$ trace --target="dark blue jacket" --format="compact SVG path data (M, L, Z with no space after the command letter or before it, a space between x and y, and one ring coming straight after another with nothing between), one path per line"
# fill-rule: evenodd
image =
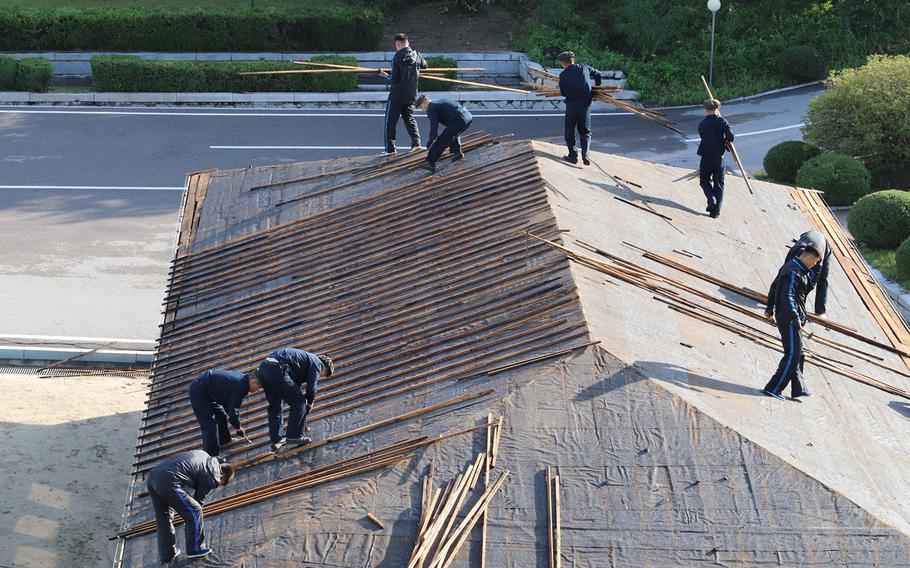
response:
M435 140L438 136L438 123L447 126L457 121L460 121L466 124L473 119L472 114L464 108L461 104L444 99L438 101L429 103L427 112L427 116L430 122L430 131L429 140Z
M221 484L221 467L218 459L201 450L191 450L165 458L156 464L149 473L146 484L160 494L172 486L181 486L185 489L191 489L193 498L202 505L206 496Z
M214 410L224 413L231 425L239 429L241 425L240 420L240 408L244 399L249 392L249 380L244 374L223 370L214 369L201 373L194 382L198 390L219 406Z
M559 76L559 81L560 93L565 98L565 103L572 103L577 102L589 105L592 101L592 85L591 80L593 79L596 85L601 85L603 77L600 72L586 65L577 64L573 64L563 70Z
M288 348L275 351L269 356L284 366L290 377L297 385L306 385L306 395L307 403L311 405L315 399L317 392L317 382L323 367L322 363L315 354L299 349Z
M701 139L697 152L698 155L708 159L721 159L726 149L726 141L734 141L734 136L728 123L725 118L715 115L708 115L701 122L698 127L698 131Z
M825 237L819 232L814 230L803 233L798 240L789 250L786 257L787 262L800 254L810 245L822 255L818 264L809 270L808 276L809 292L817 287L815 293L815 313L821 315L825 313L828 288L828 279L831 260L832 250Z
M797 257L785 263L780 269L777 276L772 283L768 294L767 311L775 316L779 325L788 323L794 320L799 321L800 325L804 325L806 320L805 300L809 289L808 274L809 270Z
M404 47L395 54L392 61L391 72L388 79L391 86L389 98L399 103L413 102L416 98L418 86L419 70L427 68L427 62L418 52L408 47Z

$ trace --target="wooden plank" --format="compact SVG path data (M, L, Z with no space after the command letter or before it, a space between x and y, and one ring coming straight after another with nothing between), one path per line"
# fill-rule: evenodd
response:
M379 527L377 528L384 530L384 525L381 521L380 519L379 519L371 513L367 513L367 518L371 521L376 525Z
M555 544L554 561L555 568L560 568L561 564L561 527L560 504L560 476L556 475L553 480L554 506L554 540Z
M554 568L555 546L553 535L553 528L554 524L553 513L552 473L551 466L547 466L546 471L546 482L547 502L548 510L547 514L548 522L548 528L547 532L548 538L548 545L549 567Z

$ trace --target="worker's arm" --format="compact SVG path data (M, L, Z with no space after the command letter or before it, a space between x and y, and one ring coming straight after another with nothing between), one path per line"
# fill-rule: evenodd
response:
M559 74L559 83L560 95L564 97L566 96L564 82L563 75L564 72Z
M602 73L598 70L593 68L594 67L589 67L589 77L595 81L595 85L600 86L602 83L603 77Z
M238 392L233 395L230 401L229 406L227 409L227 420L233 427L239 431L241 431L240 410L244 396Z
M426 69L428 68L428 64L425 58L418 52L417 51L416 58L416 62L419 69Z
M318 379L320 375L320 370L314 366L314 367L307 377L306 386L306 391L305 395L306 399L306 403L308 407L312 407L314 403L317 393Z
M206 463L201 466L199 473L196 477L197 481L193 497L202 505L204 505L205 498L211 491L220 485L221 479L221 468L217 458L209 457Z
M787 305L792 317L803 323L800 314L798 306L797 273L795 269L789 273L787 280Z
M771 284L767 297L765 315L770 318L773 318L774 314L777 294L778 278L779 277L775 277Z
M816 285L815 300L815 313L818 315L825 315L828 287L829 266L830 267L829 257L827 257L821 262L823 262Z
M733 142L735 137L732 131L729 123L726 119L722 119L723 123L723 134L725 142Z
M430 131L429 138L427 146L430 147L438 136L438 122L437 111L431 106L427 111L427 116L429 120L430 124Z

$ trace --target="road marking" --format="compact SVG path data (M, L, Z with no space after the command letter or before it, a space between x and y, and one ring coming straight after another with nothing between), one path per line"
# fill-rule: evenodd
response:
M79 110L51 110L29 109L24 110L10 109L0 109L0 114L62 114L85 115L148 116L179 116L202 117L274 117L278 118L297 117L329 117L333 118L346 117L360 117L381 118L385 115L378 113L373 114L359 113L325 113L303 112L299 113L227 112L197 112L175 111L101 111ZM474 118L539 118L562 117L564 111L556 111L549 113L516 113L510 110L510 114L475 114ZM604 117L631 116L633 113L621 112L608 112L606 113L592 113L592 116Z
M743 133L735 133L736 138L758 135L805 127L805 123L800 123L796 124L775 128ZM684 141L691 143L700 142L700 138L691 138Z
M228 146L210 145L209 149L239 149L243 150L254 149L281 150L369 150L383 150L384 146Z
M0 185L0 189L25 189L48 190L117 190L140 191L182 191L186 188L183 186L76 186L54 185Z

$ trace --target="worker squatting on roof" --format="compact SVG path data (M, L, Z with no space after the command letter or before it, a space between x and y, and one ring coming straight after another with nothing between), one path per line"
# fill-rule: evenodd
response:
M421 149L420 135L417 123L413 115L415 108L414 104L417 97L419 70L427 68L427 62L419 53L411 48L407 34L400 33L395 36L394 41L396 52L392 60L391 73L380 70L379 75L388 80L390 87L384 118L384 127L385 147L383 155L395 154L397 150L396 145L396 131L399 118L403 119L407 131L411 139L411 151Z
M256 370L249 373L239 373L216 369L203 372L194 380L189 389L189 395L192 408L202 434L203 450L213 457L219 457L221 445L229 443L232 439L228 425L234 426L237 437L246 437L240 421L240 408L245 397L260 390L261 384Z
M720 114L720 102L713 98L705 101L703 105L707 116L702 120L698 127L700 139L697 154L701 157L699 165L699 182L707 200L706 212L713 218L719 217L724 197L724 185L725 165L723 157L728 145L734 138L730 125Z
M581 150L581 155L584 165L590 165L589 152L591 137L591 107L593 94L592 79L596 85L601 85L603 77L600 72L586 65L575 63L575 54L570 51L559 53L557 57L564 69L559 76L559 83L560 93L565 99L565 139L568 149L568 155L563 158L574 165L578 162L578 151L575 134L576 129L579 135Z
M436 163L447 147L453 156L453 160L459 160L464 158L461 148L461 136L470 126L473 120L472 114L460 104L455 102L444 99L435 102L427 95L422 93L416 102L416 106L421 110L427 113L430 123L430 130L427 159L420 167L432 172L436 172ZM441 134L437 133L439 123L445 127Z
M190 558L201 558L213 552L206 547L203 514L203 508L206 496L217 487L227 485L233 477L234 471L230 464L222 463L202 450L189 450L161 460L150 472L146 481L156 520L159 559L162 564L169 564L181 552L176 546L176 535L173 523L175 510L184 521L186 556Z

